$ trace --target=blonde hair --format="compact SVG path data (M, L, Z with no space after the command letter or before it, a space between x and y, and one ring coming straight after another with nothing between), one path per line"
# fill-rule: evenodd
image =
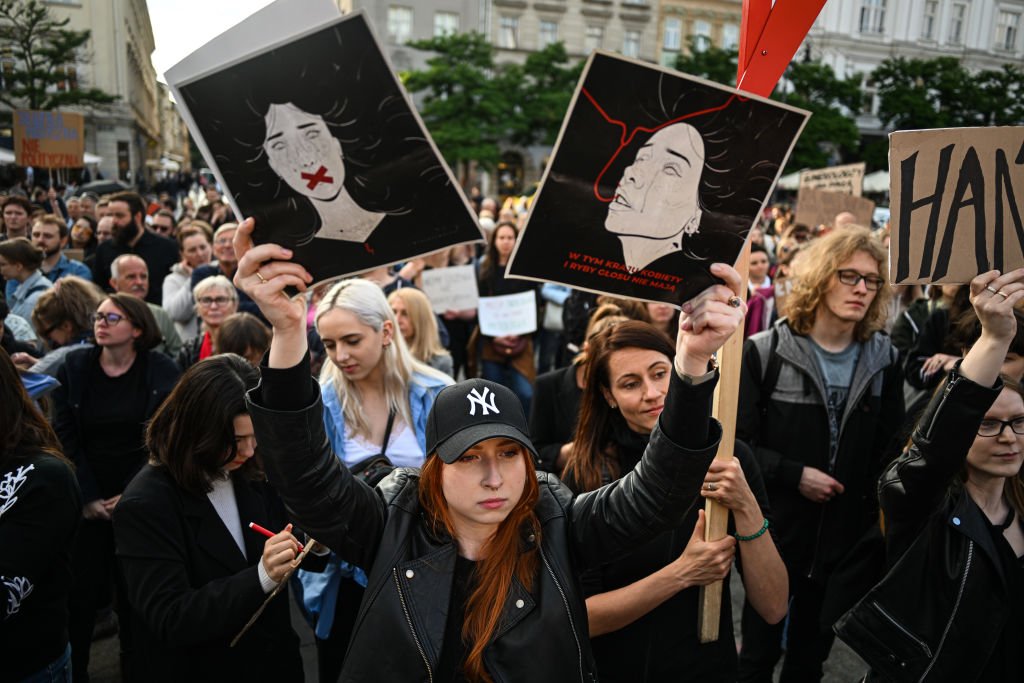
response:
M414 357L398 330L397 321L380 287L369 281L357 278L340 281L331 288L318 306L315 321L316 329L320 333L320 320L328 312L339 309L349 312L361 323L380 333L386 321L390 321L394 331L392 343L384 348L381 361L384 365L384 393L389 410L393 410L408 425L413 425L408 397L409 385L416 381L413 372L429 376L451 385L452 380ZM325 362L320 373L320 385L331 384L340 401L346 429L349 433L370 437L370 428L363 414L358 386L347 379L333 362Z
M448 354L447 350L441 345L437 321L429 301L425 294L415 288L405 287L394 290L387 298L389 304L396 299L401 300L405 306L412 328L412 338L406 341L410 351L415 358L425 363L435 356Z
M848 226L817 239L801 250L801 256L793 265L793 288L786 298L786 313L790 326L797 334L806 335L811 332L821 303L833 285L837 283L837 272L842 264L859 252L866 252L876 261L883 283L869 306L862 320L857 323L854 333L858 341L866 341L876 332L884 328L887 318L891 289L888 283L887 252L878 240L865 228Z

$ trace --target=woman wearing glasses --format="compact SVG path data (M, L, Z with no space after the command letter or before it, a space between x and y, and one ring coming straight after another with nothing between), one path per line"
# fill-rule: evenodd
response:
M112 294L101 302L95 314L93 332L96 346L69 352L57 375L60 385L54 394L56 416L54 425L66 455L73 461L84 501L83 520L73 551L74 581L70 603L70 633L74 671L87 672L90 642L96 610L104 605L114 571L114 542L110 518L124 488L145 461L144 426L173 387L180 374L175 362L152 349L160 342L160 331L146 303L127 294ZM127 632L128 614L119 614L122 634ZM128 644L122 640L122 651L128 650Z
M224 275L214 275L201 280L193 289L193 297L195 301L195 309L202 323L202 333L185 342L177 357L178 364L184 371L199 361L217 353L217 335L221 325L227 318L238 310L238 293L230 281Z
M1024 483L1020 477L1024 445L1024 392L1018 382L1000 373L1018 325L1012 308L1024 298L1024 268L1004 274L994 271L976 277L970 285L970 298L983 328L979 339L950 373L916 425L909 448L883 473L878 492L884 517L889 574L837 625L837 631L872 667L868 681L1024 681L1024 662L1019 649L1024 639L1024 626L1019 617L1024 604Z

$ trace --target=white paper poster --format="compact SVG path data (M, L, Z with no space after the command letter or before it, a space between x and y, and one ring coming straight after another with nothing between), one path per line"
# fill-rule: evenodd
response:
M491 297L479 297L478 316L481 333L487 336L496 337L528 334L537 331L536 298L534 291L528 291L515 294Z
M434 313L441 314L450 311L459 311L477 308L479 298L475 268L470 265L424 270L422 274L422 289L431 302Z

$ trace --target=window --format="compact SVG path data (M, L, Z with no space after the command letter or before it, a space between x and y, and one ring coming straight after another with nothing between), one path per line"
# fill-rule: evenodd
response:
M663 32L663 46L664 50L677 51L681 49L681 20L674 18L666 18L664 23Z
M56 83L56 89L60 92L69 92L78 89L77 76L77 70L75 66L70 66L56 67L56 73L61 76L61 80Z
M961 45L964 37L967 16L967 5L964 3L954 3L952 6L951 18L948 37L948 42L953 45Z
M938 0L926 0L924 10L924 15L921 34L921 38L925 40L935 40L935 25L937 21L938 13Z
M434 37L441 37L455 34L459 32L459 27L460 19L459 14L450 12L435 12L434 19Z
M1016 50L1021 16L1020 13L1004 11L1000 11L998 17L996 39L996 48L1004 50L1012 51Z
M518 26L519 22L518 17L505 16L501 16L499 22L499 26L498 47L506 49L517 49L518 45Z
M394 43L403 44L407 43L412 38L413 12L412 8L399 6L391 6L388 10L387 26L389 39Z
M539 45L542 49L554 43L558 42L558 22L547 20L541 20L539 30Z
M639 57L640 41L640 31L634 30L625 30L622 52L622 54L627 57L631 57L635 58Z
M703 20L697 20L693 22L694 49L699 52L706 51L711 44L711 24Z
M591 25L586 27L584 46L584 51L587 53L602 47L604 32L604 28L601 26L595 26Z
M733 50L738 49L739 43L739 26L731 23L723 24L722 35L722 48L728 50Z
M886 6L886 0L862 0L860 15L860 33L879 34L884 33L884 26Z

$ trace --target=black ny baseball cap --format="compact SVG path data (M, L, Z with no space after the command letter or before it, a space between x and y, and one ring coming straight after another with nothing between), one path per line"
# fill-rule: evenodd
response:
M427 420L426 433L427 454L436 453L446 464L451 464L473 446L487 439L500 437L509 438L519 443L537 457L537 453L528 435L529 431L522 405L516 395L509 389L496 383L481 379L470 379L445 388L437 395Z

